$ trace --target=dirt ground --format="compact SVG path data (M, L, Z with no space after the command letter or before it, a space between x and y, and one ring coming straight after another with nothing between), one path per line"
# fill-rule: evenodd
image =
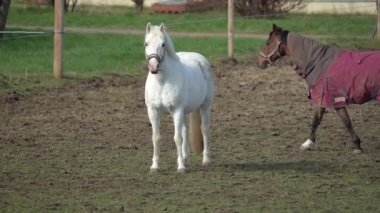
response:
M144 101L144 90L145 76L135 77L108 75L101 78L93 78L77 85L50 90L40 89L23 94L11 93L0 97L0 150L1 154L0 199L0 210L48 210L121 211L132 212L154 209L154 205L161 211L177 210L168 200L162 201L145 187L149 185L154 185L176 199L172 191L161 189L158 183L169 185L174 181L179 181L178 177L172 175L176 171L172 121L167 112L162 115L162 158L161 171L154 181L147 178L152 155L151 132ZM359 203L369 212L379 210L380 206L373 201L380 199L380 130L380 109L377 103L371 102L358 106L350 106L349 111L354 127L361 138L366 154L352 155L349 146L350 138L343 125L333 110L328 110L317 134L317 148L305 153L299 151L299 147L308 137L313 105L306 97L306 84L287 66L279 64L264 71L257 68L251 62L242 62L234 66L228 63L221 63L215 67L216 91L212 117L211 140L212 163L207 176L200 165L200 155L190 158L189 182L198 178L190 176L192 172L205 178L215 174L214 183L234 183L231 189L202 189L211 198L217 198L214 205L204 204L205 211L225 212L235 208L237 212L246 210L242 206L256 203L261 205L259 210L274 210L275 206L267 200L277 191L268 191L273 184L279 186L277 180L264 180L291 171L290 183L302 182L301 177L315 178L318 172L330 185L319 182L309 193L317 200L305 208L318 209L321 202L331 202L321 208L325 210L343 210ZM305 195L295 195L306 189L292 187L293 192L279 194L282 203L288 203L285 209L292 210ZM351 200L348 195L335 203L331 199L346 193L363 195ZM350 183L356 183L367 182L352 191ZM213 192L229 193L225 201ZM247 191L257 195L254 201L246 198ZM264 184L260 192L251 180ZM259 175L258 170L267 176L262 179ZM196 199L198 192L188 193ZM256 187L252 192L247 186ZM191 183L182 182L182 187ZM173 179L164 181L165 176ZM231 191L234 187L241 192ZM135 194L133 198L127 194ZM330 189L336 192L326 192Z

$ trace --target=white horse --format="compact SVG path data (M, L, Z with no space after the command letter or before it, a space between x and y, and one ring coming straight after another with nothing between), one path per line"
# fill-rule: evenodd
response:
M192 150L199 153L203 151L203 155L202 164L207 166L210 162L209 153L209 135L211 111L214 93L214 79L212 69L210 64L205 57L200 54L193 52L180 52L176 53L171 39L167 33L163 24L159 26L152 26L149 22L146 27L145 42L145 55L148 62L149 72L145 86L145 101L148 113L148 116L152 126L152 140L154 149L152 163L150 170L155 171L159 169L160 123L160 111L163 109L167 110L173 117L175 130L174 137L178 156L177 161L179 173L185 171L185 163L189 155L189 150L187 129L186 122L186 115L190 113L190 138Z

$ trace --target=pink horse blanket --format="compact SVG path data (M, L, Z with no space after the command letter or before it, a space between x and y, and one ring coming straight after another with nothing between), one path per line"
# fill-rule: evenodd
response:
M325 71L315 85L311 89L311 99L318 105L322 107L343 107L349 104L362 104L372 99L376 99L380 104L380 51L370 51L366 52L348 51L343 50Z

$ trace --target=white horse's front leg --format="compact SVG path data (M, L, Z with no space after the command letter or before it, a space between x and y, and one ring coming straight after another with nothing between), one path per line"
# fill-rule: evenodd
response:
M182 130L182 137L183 141L182 146L182 154L184 159L185 165L186 165L188 157L189 157L189 147L188 136L188 132L185 120L184 121L184 122Z
M159 144L161 136L160 133L160 115L159 110L151 107L148 107L148 115L152 128L152 135L153 149L153 153L152 164L150 168L151 171L155 171L159 169L159 155L160 149Z
M175 131L174 135L174 139L177 149L177 156L178 154L177 162L178 166L177 170L180 172L184 172L185 171L185 167L184 160L182 153L182 144L183 140L182 136L182 132L184 124L184 114L182 110L179 110L173 114L174 123Z

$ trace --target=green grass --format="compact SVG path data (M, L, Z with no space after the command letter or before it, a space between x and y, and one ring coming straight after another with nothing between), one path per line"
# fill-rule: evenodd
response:
M64 74L66 78L62 81L52 80L53 40L52 34L48 33L41 36L21 38L17 35L13 37L6 36L0 40L0 93L11 90L22 90L43 86L53 87L72 82L73 80L110 73L115 73L129 75L138 75L145 74L144 67L145 62L142 44L143 36L139 35L93 34L66 33L64 39ZM271 28L273 22L292 31L307 34L337 35L338 37L320 40L327 43L354 49L380 49L380 43L369 39L353 39L357 36L369 36L372 32L377 17L368 15L309 15L294 14L275 18L246 19L237 16L235 22L235 32L254 33L267 33ZM148 11L141 13L136 13L133 9L124 7L79 7L77 12L65 14L65 26L107 28L119 28L144 29L147 22L157 23L164 22L170 31L205 32L225 32L227 19L224 11L211 11L195 13L173 14L155 14ZM202 53L214 63L226 57L227 51L227 39L222 37L206 38L196 38L172 37L177 51L194 51ZM49 7L39 7L16 4L12 5L8 19L8 26L36 26L36 31L38 26L53 26L53 9ZM262 39L246 39L240 38L235 40L236 59L254 60L253 56L264 43Z
M94 27L121 28L143 29L148 21L157 24L163 22L168 26L170 30L195 32L225 32L227 23L227 12L218 10L194 13L174 14L159 14L151 13L148 8L142 13L138 13L131 8L125 7L116 8L114 7L101 7L101 9L92 7L85 7L83 8L78 8L78 11L74 13L66 13L64 21L66 26ZM304 16L304 14L292 14L278 17L266 18L242 18L237 15L235 19L235 27L237 32L268 33L273 22L290 30L304 33L323 34L350 35L371 35L376 24L377 19L375 15L339 15L317 14ZM54 21L53 16L54 12L52 8L48 7L43 8L37 7L30 6L26 7L12 7L8 20L8 24L15 25L38 26L53 26Z
M105 73L115 73L125 75L141 75L146 73L144 68L145 62L142 36L133 35L92 34L66 33L64 41L64 74L67 80L73 78L83 78L96 76L100 76ZM11 39L11 37L5 37L5 40L0 40L0 48L5 51L0 51L0 78L0 90L24 89L30 87L38 87L43 84L60 85L57 81L51 82L53 57L53 36L43 36L26 39ZM173 40L177 51L195 51L203 54L213 62L225 56L227 52L227 42L225 38L183 38L175 37ZM262 43L262 40L246 39L236 39L236 58L242 58L248 52L253 52L257 51L257 47Z

